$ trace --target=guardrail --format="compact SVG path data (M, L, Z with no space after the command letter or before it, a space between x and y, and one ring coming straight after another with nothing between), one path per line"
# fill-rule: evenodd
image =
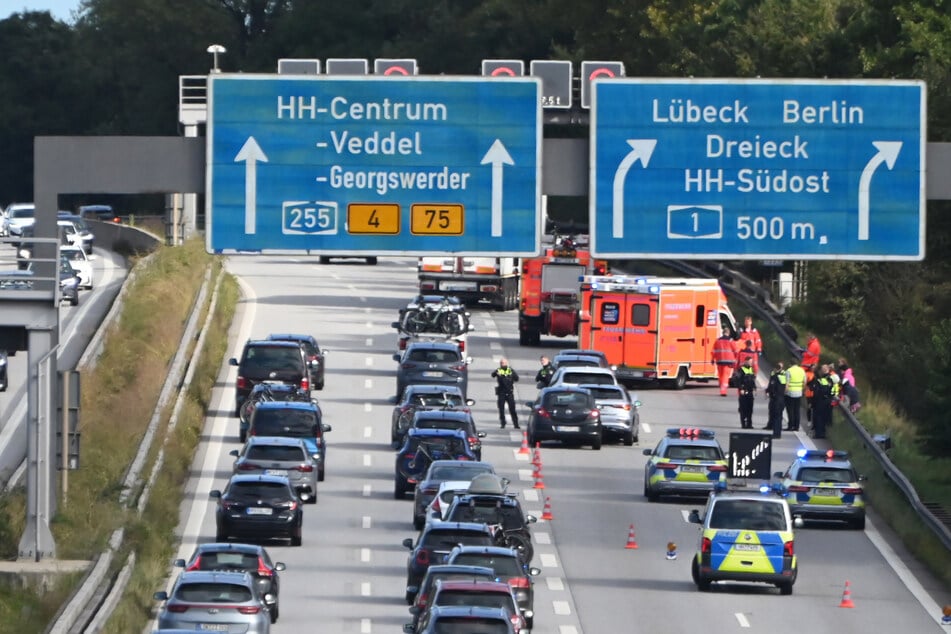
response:
M790 335L783 311L772 302L769 292L741 273L732 270L718 262L700 261L694 264L683 261L662 261L658 263L690 276L718 278L727 295L746 303L761 321L768 323L778 334L791 356L798 357L802 349ZM911 482L892 462L886 453L847 407L840 404L839 411L865 444L867 450L902 493L923 522L942 543L947 550L951 551L951 530L924 505Z
M18 253L18 264L16 269L0 270L0 301L37 301L48 302L54 306L58 305L60 297L60 264L59 248L60 240L56 238L47 238L30 237L26 238L0 238L0 244L12 244L18 252L24 243L30 244L30 257L21 260ZM32 257L33 246L48 245L53 246L53 257ZM38 264L47 264L51 275L39 275L36 270Z

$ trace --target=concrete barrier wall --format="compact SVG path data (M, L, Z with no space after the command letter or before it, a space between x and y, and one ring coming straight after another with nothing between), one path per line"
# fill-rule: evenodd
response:
M145 253L150 252L165 242L164 238L141 228L130 226L126 224L101 221L87 218L87 222L95 236L95 245L125 255L136 253Z

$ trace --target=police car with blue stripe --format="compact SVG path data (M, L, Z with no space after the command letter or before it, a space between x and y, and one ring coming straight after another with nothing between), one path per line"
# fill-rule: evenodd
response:
M775 585L782 595L791 595L798 574L793 528L803 526L803 520L792 515L788 504L778 487L773 487L766 483L755 488L730 486L725 482L719 484L709 498L703 514L694 509L689 516L689 521L701 525L701 530L698 550L692 562L692 577L699 591L708 591L713 582L731 581L750 583L765 583Z
M723 451L716 439L714 431L700 428L669 428L654 450L646 449L642 453L650 457L645 466L644 495L651 502L657 501L662 495L705 496L710 493L718 482L725 479L728 463Z
M797 458L785 472L776 472L775 477L779 479L793 515L807 519L832 520L843 521L853 528L861 530L865 527L866 508L862 483L866 480L865 476L856 473L847 451L802 449L797 454Z

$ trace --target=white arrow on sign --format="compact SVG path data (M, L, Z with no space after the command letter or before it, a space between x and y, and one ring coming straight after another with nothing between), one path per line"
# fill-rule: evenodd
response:
M245 182L245 235L252 235L256 233L256 165L257 161L268 162L267 158L252 135L246 141L234 159L235 162L246 161Z
M878 151L870 160L863 170L860 179L858 195L858 240L869 240L870 186L872 177L881 164L885 163L889 170L893 169L894 165L903 143L897 142L876 141L871 143Z
M514 165L514 161L500 140L496 139L481 161L483 165L492 164L491 207L491 237L498 237L502 236L502 213L503 191L503 165Z
M622 238L624 234L624 183L628 172L632 165L640 160L645 169L648 165L657 143L657 139L630 139L626 141L632 149L621 162L615 174L613 189L613 229L612 234L614 238Z

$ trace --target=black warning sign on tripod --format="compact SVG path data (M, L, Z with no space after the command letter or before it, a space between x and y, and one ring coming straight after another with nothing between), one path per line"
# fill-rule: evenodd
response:
M771 478L771 461L772 435L769 434L730 432L728 455L729 465L729 478L739 478L767 480Z

